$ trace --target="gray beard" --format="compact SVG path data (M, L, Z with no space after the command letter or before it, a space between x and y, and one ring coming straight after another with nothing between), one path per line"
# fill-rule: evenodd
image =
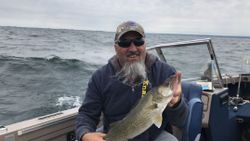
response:
M147 79L146 71L146 67L145 66L144 61L139 61L131 63L126 63L118 73L116 73L116 75L120 81L121 80L124 84L132 85L135 85L142 82L143 80Z

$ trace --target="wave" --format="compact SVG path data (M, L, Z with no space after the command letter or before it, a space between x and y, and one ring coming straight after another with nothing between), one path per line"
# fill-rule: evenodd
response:
M65 109L67 109L81 106L81 101L79 96L61 96L63 97L59 97L57 100L57 101L56 105L62 107L69 107Z
M3 66L4 63L8 63L11 65L20 63L20 67L22 64L23 66L28 65L35 66L40 64L41 66L41 63L48 64L59 65L68 67L75 68L83 67L87 69L93 70L93 68L96 68L100 65L92 64L89 62L81 60L75 59L65 59L61 58L58 56L53 55L49 56L42 58L44 57L22 57L8 56L0 55L0 61Z
M58 56L54 55L52 55L44 57L20 57L12 56L0 55L0 59L3 60L33 60L31 59L36 60L49 60L47 61L54 60L67 60L76 61L80 61L82 60L74 59L64 59Z
M9 121L5 121L8 123L19 121L25 118L30 118L36 116L40 116L39 112L40 113L47 113L47 111L43 111L43 109L54 109L53 112L70 108L75 107L80 105L80 96L82 97L85 91L90 77L94 70L96 70L98 66L90 63L75 59L63 59L57 56L50 56L45 58L35 57L23 57L5 56L1 55L0 58L0 86L1 90L0 97L2 97L0 100L0 107L2 107L0 114L8 113L11 111L17 114L24 109L32 112L34 108L38 110L36 114L32 114L27 117L21 114L22 118ZM9 115L4 116L0 116L0 122L4 122ZM41 110L41 105L43 107Z

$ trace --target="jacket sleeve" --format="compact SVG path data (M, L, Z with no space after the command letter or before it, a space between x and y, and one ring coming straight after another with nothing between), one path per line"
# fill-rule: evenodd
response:
M171 124L178 127L182 127L184 126L188 116L188 107L185 101L183 95L180 102L175 108L167 107L166 111L166 115L163 116L167 116L170 123Z
M95 132L96 130L97 125L99 122L102 109L102 101L100 87L99 88L100 84L97 82L100 82L100 80L98 81L97 73L95 73L90 80L88 84L88 86L83 103L79 109L78 114L76 118L75 128L76 136L79 141L81 141L81 139L82 135L88 132Z

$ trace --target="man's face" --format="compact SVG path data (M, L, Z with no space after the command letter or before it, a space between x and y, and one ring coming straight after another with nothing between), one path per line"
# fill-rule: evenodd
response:
M115 47L116 53L119 59L119 61L122 66L126 63L131 63L140 61L144 61L145 60L146 52L146 48L145 43L142 45L135 45L135 43L133 42L127 47L122 47L117 44L115 44ZM132 31L132 32L125 33L120 39L121 40L128 40L126 41L132 40L141 39L142 37L139 33L135 32Z

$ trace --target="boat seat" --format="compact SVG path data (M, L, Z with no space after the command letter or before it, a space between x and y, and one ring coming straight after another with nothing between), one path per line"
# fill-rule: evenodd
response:
M202 124L203 104L201 99L202 91L202 87L194 82L190 82L184 81L186 82L182 82L182 91L185 99L188 105L189 109L188 119L187 120L184 127L181 131L180 137L178 139L182 141L198 141L200 137L202 125Z

